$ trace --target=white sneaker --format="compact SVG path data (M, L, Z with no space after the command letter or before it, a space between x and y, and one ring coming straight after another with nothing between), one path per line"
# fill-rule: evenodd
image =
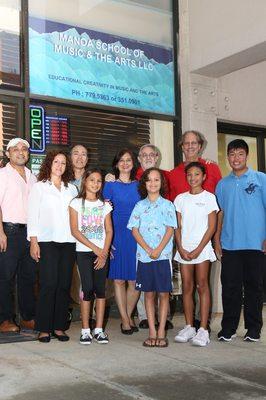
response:
M194 327L191 327L191 325L186 325L182 330L178 332L178 333L175 337L175 342L183 343L187 342L193 338L196 334L196 331Z
M207 346L210 342L209 334L208 330L205 330L205 329L201 327L197 332L197 333L193 338L191 341L191 344L196 346L200 346L202 347Z
M79 343L85 345L90 345L92 342L92 336L90 332L91 331L82 333L81 334Z

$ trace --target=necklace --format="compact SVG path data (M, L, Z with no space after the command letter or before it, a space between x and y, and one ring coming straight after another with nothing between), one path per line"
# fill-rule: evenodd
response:
M130 178L128 181L125 181L120 178L118 178L118 181L122 182L120 183L125 183L126 184L131 183L131 182Z

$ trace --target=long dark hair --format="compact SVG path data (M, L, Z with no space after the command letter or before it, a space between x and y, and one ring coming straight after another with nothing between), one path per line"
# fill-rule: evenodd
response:
M41 165L40 171L38 175L38 181L45 181L43 182L50 180L51 174L52 164L54 160L57 155L61 155L65 156L66 160L66 168L61 178L65 186L68 186L68 183L72 180L73 180L74 175L73 174L73 170L71 162L67 153L63 151L59 150L54 150L48 152L44 160Z
M118 163L123 156L127 153L129 154L131 158L133 163L133 167L130 174L130 178L131 180L135 180L136 173L137 169L137 160L135 155L133 151L127 148L124 148L119 151L116 154L113 160L112 165L113 171L116 178L117 179L119 178L120 172L117 166Z
M155 167L153 167L144 171L144 172L140 180L138 190L140 194L142 199L147 197L148 195L148 193L146 187L146 183L149 179L149 175L152 171L156 171L159 173L161 181L161 185L160 190L159 192L162 197L164 197L167 191L167 183L165 178L161 170Z
M82 178L80 191L77 197L78 198L82 198L85 202L86 198L86 179L93 173L99 173L101 177L102 181L102 186L100 190L96 194L96 198L103 201L102 193L104 181L102 170L98 168L94 168L86 170Z

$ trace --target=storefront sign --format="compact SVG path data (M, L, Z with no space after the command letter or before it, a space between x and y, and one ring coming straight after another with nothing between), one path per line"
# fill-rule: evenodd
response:
M174 92L174 74L173 49L86 29L37 18L29 17L30 72L30 92L34 94L81 101L85 102L162 114L175 115Z
M45 157L45 155L35 154L30 154L30 168L33 174L37 176L39 173L41 165Z
M45 150L44 124L44 109L40 106L35 106L31 105L30 108L30 139L31 145L30 150L35 153L43 153Z

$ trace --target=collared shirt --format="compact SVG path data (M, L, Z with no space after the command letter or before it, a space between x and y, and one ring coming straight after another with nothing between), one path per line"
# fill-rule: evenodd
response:
M30 193L29 199L28 220L28 230L27 234L28 238L33 237L37 237L38 242L48 242L52 241L61 243L68 242L75 242L75 238L71 235L68 208L71 201L77 194L77 189L74 185L70 184L66 187L62 182L60 192L50 180L45 182L39 182L34 185Z
M173 202L176 196L182 193L189 191L190 187L188 183L186 177L185 168L185 164L186 163L182 162L175 168L169 173L170 193L169 199ZM205 159L199 158L198 161L205 166L206 172L206 178L203 184L203 189L209 192L214 193L217 184L222 177L220 170L218 165L214 163L207 163Z
M33 175L29 169L25 167L26 182L14 167L13 168L9 162L5 167L0 169L0 205L2 212L3 222L7 222L16 223L26 224L27 222L28 199L29 193L32 187L36 181L36 177Z
M159 196L155 202L151 202L148 197L138 202L134 208L130 217L127 227L132 230L132 228L138 228L139 232L148 246L154 249L160 244L166 232L167 227L177 228L177 223L175 209L173 204L169 201ZM158 260L172 259L173 243L173 238L171 238L163 250ZM143 262L150 262L155 260L150 258L143 248L138 243L137 248L137 259Z
M219 182L216 189L216 193L219 205L224 214L223 224L221 236L221 240L222 248L229 250L262 250L262 244L266 237L266 174L248 169L245 173L238 177L233 172Z

